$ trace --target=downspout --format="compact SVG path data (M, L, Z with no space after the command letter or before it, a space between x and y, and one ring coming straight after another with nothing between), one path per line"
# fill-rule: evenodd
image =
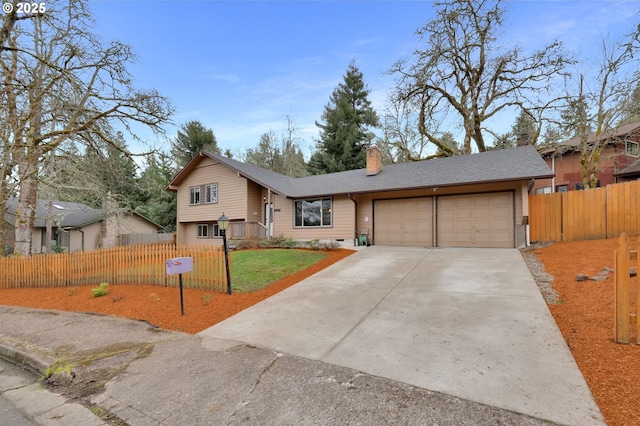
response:
M552 192L556 192L555 177L555 152L554 155L552 157L552 170L553 174L552 181Z
M353 198L351 194L347 194L348 198L354 203L355 214L354 215L354 247L359 245L358 244L357 223L358 217L358 205L356 201Z

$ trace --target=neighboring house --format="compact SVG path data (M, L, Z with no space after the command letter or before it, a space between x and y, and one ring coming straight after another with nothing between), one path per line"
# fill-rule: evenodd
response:
M628 166L619 171L614 174L617 182L624 182L629 181L636 180L640 179L640 157Z
M640 121L615 128L609 143L604 147L600 156L601 160L597 170L596 176L602 187L614 183L638 178L640 165L627 170L639 157L640 131ZM577 189L582 189L582 178L580 144L580 138L574 138L557 144L553 147L541 149L541 154L549 166L555 173L555 178L536 181L533 191L537 193L564 192ZM596 134L589 134L588 141L593 142Z
M182 245L203 244L222 244L216 221L223 213L232 220L230 238L242 238L259 230L270 235L304 239L335 240L355 243L364 232L373 244L436 247L517 247L524 246L528 216L528 194L534 179L550 178L554 175L533 146L515 148L425 161L381 166L381 151L376 147L367 148L367 168L322 175L292 178L202 150L173 179L166 189L177 191L177 243Z
M32 253L36 254L46 252L46 229L48 218L52 223L52 246L57 245L68 252L88 251L106 247L112 247L117 245L118 236L122 234L146 233L155 233L161 230L160 226L134 212L126 211L119 211L115 214L107 216L101 211L79 203L51 201L51 207L48 200L38 200L32 235ZM15 213L18 204L16 198L11 198L6 202L5 219L12 227L15 223Z

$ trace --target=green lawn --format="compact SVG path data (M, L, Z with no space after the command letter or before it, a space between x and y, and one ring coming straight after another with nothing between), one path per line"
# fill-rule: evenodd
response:
M270 249L266 250L242 250L231 253L232 275L231 279L233 291L250 292L258 290L286 276L306 268L327 257L326 253L306 250L284 249Z

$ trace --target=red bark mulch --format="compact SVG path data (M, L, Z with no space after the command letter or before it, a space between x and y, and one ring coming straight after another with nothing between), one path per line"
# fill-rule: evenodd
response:
M610 273L606 281L597 281L576 282L577 274L593 276L607 267L613 269L614 253L618 240L614 239L557 243L534 251L549 273L554 276L553 287L559 294L561 302L549 307L559 327L603 414L608 425L640 425L640 346L635 344L615 344L614 339L614 274ZM638 236L629 239L631 250L638 250ZM635 343L635 327L632 327L632 338ZM635 288L636 279L632 278L631 287ZM631 297L635 301L635 291ZM636 261L631 264L637 266Z
M326 252L328 256L310 267L282 279L258 291L250 293L239 293L235 292L231 295L211 291L183 289L185 315L181 317L179 288L145 285L109 285L109 294L101 297L92 297L91 289L97 287L98 283L94 285L59 288L17 289L0 289L0 305L7 305L68 311L102 313L134 319L143 319L163 329L191 333L197 333L281 291L355 252L349 250L341 249Z

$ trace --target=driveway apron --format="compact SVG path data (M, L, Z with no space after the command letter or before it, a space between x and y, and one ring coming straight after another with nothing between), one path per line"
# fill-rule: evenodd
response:
M514 249L434 249L373 246L363 249L292 287L200 333L208 345L228 345L234 341L273 349L281 352L338 365L435 391L563 424L576 425L604 424L598 408L519 251Z

